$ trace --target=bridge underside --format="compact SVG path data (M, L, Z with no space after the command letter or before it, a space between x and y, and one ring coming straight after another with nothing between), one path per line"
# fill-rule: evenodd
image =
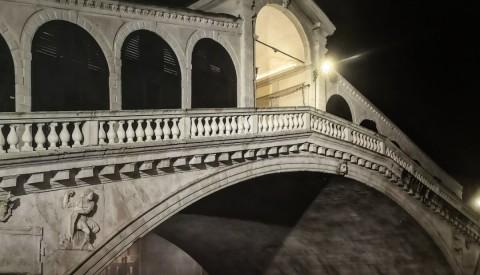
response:
M201 274L206 271L209 275L220 274L453 274L448 262L424 229L406 212L394 202L379 192L351 179L320 173L296 172L267 175L232 186L202 199L169 219L154 229L153 233L170 241L192 257L189 274ZM149 242L142 242L142 249L137 255L140 262L133 265L140 270L175 270L171 267L186 265L185 255L176 253L153 255L142 255L142 251L154 251L153 247L165 247L164 243L156 244L150 240L156 239L150 234L145 237Z

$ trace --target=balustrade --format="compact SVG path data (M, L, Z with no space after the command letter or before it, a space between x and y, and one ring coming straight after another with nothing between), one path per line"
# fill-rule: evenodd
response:
M228 115L226 116L199 116L191 117L190 130L190 134L191 138L211 137L220 136L230 136L250 134L253 133L253 116L249 115Z

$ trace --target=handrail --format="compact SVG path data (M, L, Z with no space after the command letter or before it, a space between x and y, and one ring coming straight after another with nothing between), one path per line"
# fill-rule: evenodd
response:
M332 138L388 158L407 171L420 183L461 212L464 208L467 216L476 223L480 222L479 218L473 215L457 196L442 183L436 181L434 176L425 170L383 136L338 117L310 107L292 107L288 108L258 108L163 110L72 112L6 113L0 114L0 161L7 155L9 160L16 157L23 158L30 155L39 156L38 152L66 152L81 147L92 147L94 151L97 145L103 150L120 145L153 143L158 144L172 140L206 139L216 137L246 137L257 135L273 135L279 133L298 131L314 133ZM399 179L402 175L396 175Z

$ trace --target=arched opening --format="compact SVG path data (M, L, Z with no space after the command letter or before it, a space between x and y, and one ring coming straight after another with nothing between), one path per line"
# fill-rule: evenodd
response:
M14 64L12 56L8 45L0 34L0 96L0 112L15 112L15 81Z
M109 72L108 65L102 50L91 35L85 30L79 26L69 22L60 20L52 20L39 27L32 40L32 61L31 65L32 71L31 87L32 91L32 111L71 111L94 110L104 110L109 109Z
M366 120L364 120L360 123L360 127L361 126L377 133L378 133L378 130L375 122L372 120L364 119Z
M291 172L260 176L226 188L197 201L152 230L146 238L151 240L152 234L167 240L183 251L177 259L156 249L159 245L152 242L139 241L145 250L158 251L157 257L145 256L154 259L154 264L170 266L185 263L185 252L209 274L309 274L313 273L338 274L408 274L453 274L443 254L423 228L402 208L382 193L351 179L321 173L303 172ZM188 274L203 274L192 269ZM140 263L147 264L141 259L135 259Z
M305 44L298 29L292 21L285 13L289 11L283 11L278 7L274 5L267 5L260 10L256 19L255 26L255 56L256 78L256 106L261 107L298 106L307 106L309 101L309 87L307 83L307 78L308 72L305 67L307 57L308 45Z
M178 60L174 52L167 42L153 32L145 30L138 30L128 35L122 47L121 55L122 63L122 109L126 110L143 109L158 109L181 108L181 73Z
M228 52L224 49L222 45L209 38L205 38L198 41L193 50L192 55L192 108L224 108L237 107L237 77L234 64Z
M345 99L342 96L338 95L332 95L328 100L326 107L326 112L334 115L349 121L352 122L352 114L349 106Z

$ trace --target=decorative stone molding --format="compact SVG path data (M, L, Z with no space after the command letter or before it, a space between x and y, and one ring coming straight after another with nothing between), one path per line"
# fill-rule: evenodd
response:
M63 206L67 209L71 209L71 213L66 218L66 222L64 226L64 233L59 236L59 244L61 249L82 249L93 250L94 248L92 242L91 234L95 234L99 232L100 228L98 224L91 217L95 211L96 205L94 199L95 192L91 189L86 189L81 197L75 197L75 192L71 190L66 192L63 198Z
M13 202L13 194L12 196L11 192L7 192L7 194L3 196L0 196L0 222L5 222L9 219L12 214Z
M173 24L181 25L198 26L205 28L221 29L222 31L239 32L241 28L242 24L238 22L239 18L222 18L217 15L212 15L210 16L194 12L183 12L160 7L155 7L148 5L135 4L124 2L116 2L96 0L80 0L76 1L64 0L45 0L45 2L63 6L70 9L87 10L93 13L99 13L125 17L146 19Z

